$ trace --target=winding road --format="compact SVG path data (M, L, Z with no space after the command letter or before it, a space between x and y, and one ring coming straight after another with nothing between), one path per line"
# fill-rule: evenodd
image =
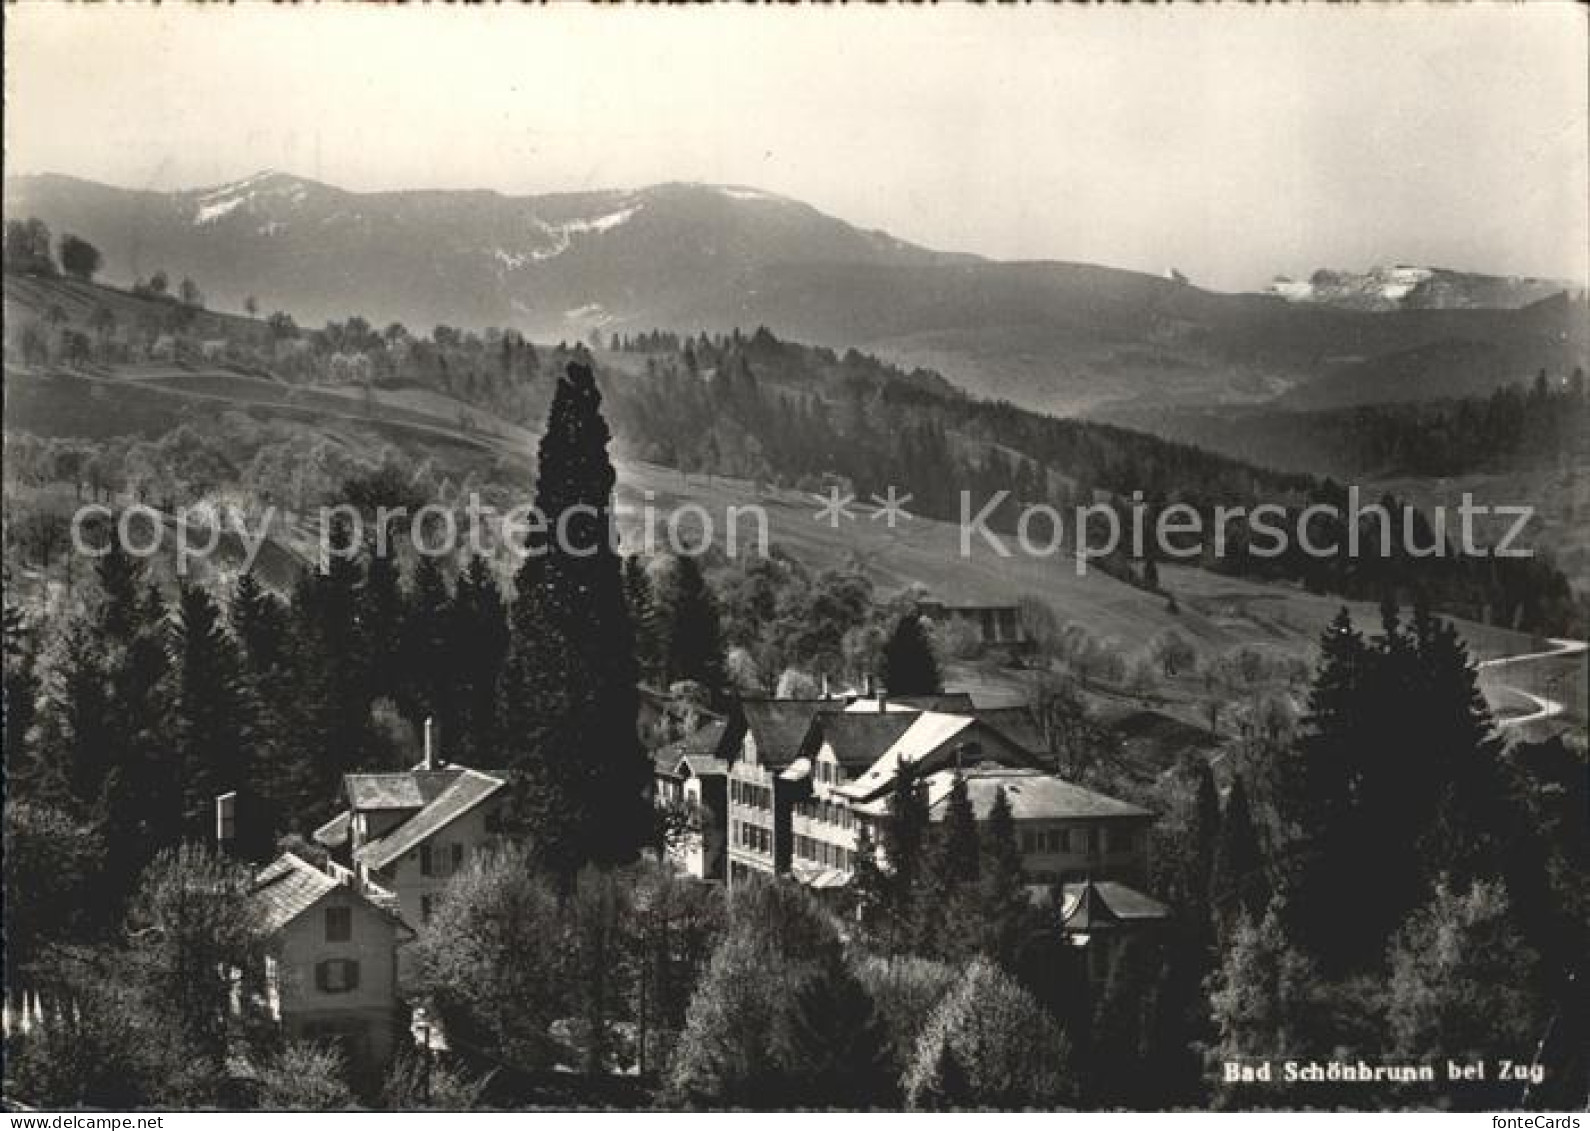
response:
M1590 646L1587 642L1553 638L1548 641L1553 647L1549 650L1503 657L1481 661L1476 665L1480 669L1492 669L1525 662L1546 659L1553 659L1585 653ZM1563 703L1551 698L1537 695L1509 685L1499 684L1497 686L1533 703L1537 709L1527 714L1507 717L1498 719L1498 726L1514 726L1546 720L1563 714L1566 709Z

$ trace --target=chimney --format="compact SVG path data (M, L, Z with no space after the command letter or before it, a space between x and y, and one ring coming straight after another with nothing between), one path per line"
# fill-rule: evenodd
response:
M236 839L236 812L237 794L235 790L217 796L215 800L217 849L221 854L231 855L235 847Z
M432 771L436 769L434 742L434 720L432 716L427 716L424 722L424 749L423 770Z

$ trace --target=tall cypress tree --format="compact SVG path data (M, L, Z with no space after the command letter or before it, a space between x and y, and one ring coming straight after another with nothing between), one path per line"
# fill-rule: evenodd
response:
M591 367L571 361L557 387L539 450L535 505L544 525L533 526L524 564L517 575L509 658L504 670L504 740L515 781L519 816L539 863L568 878L584 863L618 863L630 860L651 837L650 766L635 731L638 703L633 632L625 602L611 509L616 476L606 448L610 438Z

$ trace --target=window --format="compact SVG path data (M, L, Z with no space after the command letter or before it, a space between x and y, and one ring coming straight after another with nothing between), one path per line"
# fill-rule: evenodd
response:
M1030 830L1024 830L1021 835L1022 849L1024 853L1030 854L1036 851L1036 839L1034 833Z
M329 959L321 962L315 967L317 988L324 993L336 993L351 992L357 988L359 981L359 963L351 959Z
M465 846L461 843L454 843L451 847L451 872L461 871L464 863Z
M325 929L325 942L348 942L352 937L352 908L344 906L325 907L324 919Z
M1072 836L1072 832L1069 828L1060 831L1060 839L1061 851L1068 853L1073 851Z

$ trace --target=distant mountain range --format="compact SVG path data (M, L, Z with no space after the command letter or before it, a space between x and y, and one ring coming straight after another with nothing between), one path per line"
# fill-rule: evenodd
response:
M737 186L670 184L641 189L514 197L486 191L351 192L284 173L263 173L217 188L171 192L134 191L52 174L7 179L6 215L33 216L94 242L106 256L104 277L124 283L159 270L196 279L214 306L239 308L247 295L310 323L360 314L375 322L513 326L544 340L653 328L724 330L765 324L783 336L834 346L862 348L902 363L932 367L972 392L1059 413L1294 399L1309 405L1443 395L1448 386L1468 392L1585 362L1585 297L1473 275L1395 267L1385 276L1320 275L1271 294L1221 294L1200 289L1173 272L1166 277L1054 261L1004 262L931 250L849 224L795 200Z
M1511 276L1496 276L1419 266L1398 265L1374 267L1360 273L1319 268L1304 282L1278 276L1267 290L1290 301L1326 304L1352 310L1375 311L1430 309L1517 309L1563 293L1583 294L1584 288L1563 281Z

